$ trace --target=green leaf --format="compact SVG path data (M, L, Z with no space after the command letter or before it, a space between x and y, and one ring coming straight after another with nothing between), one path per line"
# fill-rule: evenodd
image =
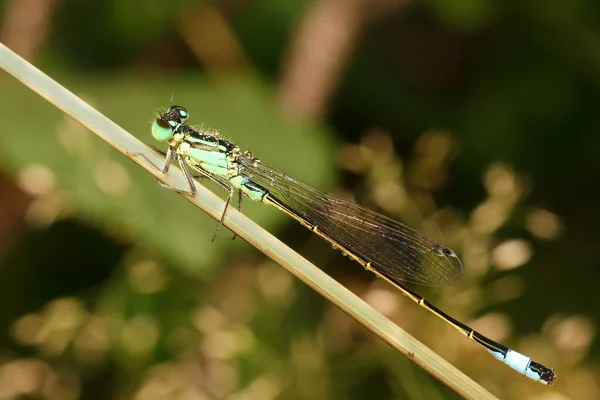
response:
M5 109L18 110L4 116L4 128L0 133L0 154L3 165L15 176L33 166L50 172L59 196L67 202L65 209L130 241L152 250L162 258L190 273L201 275L214 266L223 255L223 250L231 248L231 234L225 228L214 243L209 242L218 224L175 193L160 187L156 181L123 155L13 80L2 85L8 95L0 98L0 105ZM140 77L128 75L94 79L69 77L64 84L149 145L165 148L161 143L154 143L150 133L150 123L158 107L167 106L172 92L176 103L186 106L191 114L190 123L221 129L224 138L234 141L244 150L250 150L265 163L275 165L319 187L331 182L332 144L326 132L318 127L284 118L274 103L271 89L250 78L241 78L214 84L195 78L168 79L163 77ZM263 226L271 227L286 220L278 211L246 199L241 208ZM244 241L237 239L233 244L240 247ZM217 185L211 185L217 193L223 192Z

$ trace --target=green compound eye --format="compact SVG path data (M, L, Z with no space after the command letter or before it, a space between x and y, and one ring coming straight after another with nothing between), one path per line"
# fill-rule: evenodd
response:
M156 140L161 141L167 141L173 139L173 132L175 128L173 125L172 127L169 120L169 122L161 118L157 118L152 125L152 135Z

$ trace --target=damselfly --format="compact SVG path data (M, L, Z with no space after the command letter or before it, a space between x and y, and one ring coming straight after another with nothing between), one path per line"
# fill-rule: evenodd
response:
M168 147L163 172L167 172L171 163L177 160L188 181L190 194L196 191L191 170L214 181L229 192L222 222L229 203L236 192L253 200L271 205L295 219L380 278L386 280L419 305L432 312L467 337L482 346L496 358L527 377L551 386L557 378L552 370L511 349L488 338L440 310L414 291L405 286L403 282L433 285L451 284L461 279L463 268L461 262L452 250L406 226L371 210L338 197L321 192L280 170L263 164L249 152L242 152L238 146L219 137L216 133L195 129L184 123L190 117L185 107L171 106L168 111L159 115L152 124L152 134L158 141L167 141Z

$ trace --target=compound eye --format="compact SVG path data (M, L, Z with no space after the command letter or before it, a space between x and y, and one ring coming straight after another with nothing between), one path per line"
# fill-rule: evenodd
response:
M171 106L169 110L165 115L164 117L169 120L173 120L179 122L177 123L182 123L186 121L188 119L189 115L188 111L183 107L179 106Z
M181 119L184 120L186 120L188 117L189 116L187 110L183 108L180 108L178 111Z
M155 139L159 141L167 141L172 139L173 135L173 127L171 124L172 121L167 121L161 118L157 118L152 125L152 134Z

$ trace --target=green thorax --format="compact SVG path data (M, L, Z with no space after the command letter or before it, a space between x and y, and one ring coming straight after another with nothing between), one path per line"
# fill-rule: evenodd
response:
M183 139L175 150L177 154L185 159L187 164L196 169L200 168L203 170L228 180L239 174L239 166L237 161L240 151L239 147L212 134L197 131L185 125L180 125L178 128L184 135Z

